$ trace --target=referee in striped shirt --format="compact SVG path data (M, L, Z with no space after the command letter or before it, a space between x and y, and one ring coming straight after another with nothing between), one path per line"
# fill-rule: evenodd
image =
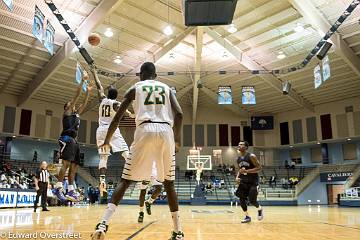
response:
M42 161L40 167L36 172L35 179L34 178L35 184L35 188L37 192L36 201L35 199L34 208L34 212L36 212L36 210L39 200L40 195L41 197L41 201L42 211L49 211L46 206L47 198L47 192L49 181L49 177L50 175L47 169L47 161Z

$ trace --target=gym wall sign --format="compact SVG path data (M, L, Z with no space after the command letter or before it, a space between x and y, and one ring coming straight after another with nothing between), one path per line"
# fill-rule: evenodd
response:
M337 182L346 181L351 175L352 177L352 172L326 172L324 173L320 173L320 181L323 182Z

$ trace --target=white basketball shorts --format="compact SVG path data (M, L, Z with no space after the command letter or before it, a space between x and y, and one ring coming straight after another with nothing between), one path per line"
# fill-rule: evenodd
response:
M111 148L113 153L118 152L129 151L129 149L123 137L120 132L121 131L117 128L110 142ZM103 144L107 134L108 128L110 126L99 126L96 133L97 145L98 147L102 145ZM99 149L99 154L101 153Z
M136 128L134 136L134 140L130 148L129 158L126 160L122 176L122 178L138 182L143 181L151 181L153 169L152 167L155 162L156 170L156 180L161 183L165 180L173 181L175 178L175 147L173 131L170 125L157 123L144 123Z

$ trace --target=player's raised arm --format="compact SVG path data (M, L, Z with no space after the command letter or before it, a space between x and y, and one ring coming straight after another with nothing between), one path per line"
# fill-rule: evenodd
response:
M135 94L136 92L135 87L132 87L126 92L123 100L121 104L109 127L105 140L103 145L109 145L111 138L113 135L119 124L119 123L127 109L135 98Z
M92 85L89 83L87 87L87 90L85 98L83 103L79 106L78 111L77 111L80 116L84 111L88 103L90 93L92 89Z
M81 94L82 88L84 81L84 77L78 87L75 97L69 102L68 101L68 105L64 108L66 114L71 114L71 113L73 110L75 105L79 99Z
M174 125L173 129L174 133L174 139L176 144L180 144L181 140L181 128L183 116L183 113L181 108L173 91L170 91L170 101L172 110L174 114Z
M100 102L105 98L106 98L106 95L105 95L103 87L101 83L97 74L96 69L97 68L93 67L92 66L91 71L94 77L95 84L97 88L98 96L98 98Z

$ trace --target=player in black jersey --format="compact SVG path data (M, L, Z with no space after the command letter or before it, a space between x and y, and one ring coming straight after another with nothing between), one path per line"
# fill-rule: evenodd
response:
M237 159L237 165L239 166L239 170L237 175L236 180L239 184L236 194L239 198L241 207L245 214L245 218L240 222L247 223L251 222L251 218L248 213L247 208L247 203L248 201L257 208L258 212L258 219L259 221L263 219L263 211L257 200L259 178L258 173L262 168L255 154L251 153L247 151L249 144L245 141L240 141L238 147L238 151L239 155Z
M83 104L76 108L76 104L80 97L82 88L84 83L85 79L89 79L87 74L84 70L83 79L77 90L76 96L71 101L67 102L64 106L63 120L62 121L63 126L63 130L59 139L60 151L60 158L62 161L62 166L58 175L58 181L56 185L55 194L61 202L65 202L68 200L73 201L77 201L77 195L74 188L74 180L77 169L80 162L80 149L79 145L77 141L77 137L80 124L80 114L82 114L86 107L88 100L90 92L92 88L90 84L88 84L85 99ZM69 168L68 177L68 192L65 198L64 194L63 182L66 172Z

